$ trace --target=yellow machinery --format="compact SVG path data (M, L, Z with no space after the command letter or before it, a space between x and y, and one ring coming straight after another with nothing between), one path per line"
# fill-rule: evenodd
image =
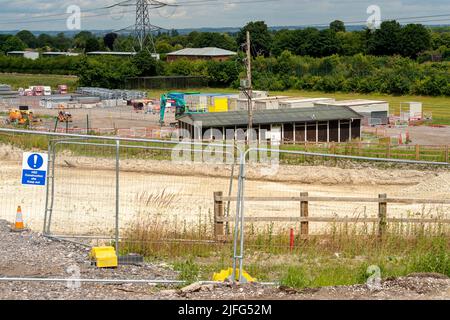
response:
M38 122L38 119L35 118L32 111L29 110L28 107L20 107L20 109L10 109L9 112L9 116L7 120L7 123L15 125L20 125L27 126L34 122Z
M72 119L72 115L71 114L64 111L59 111L58 116L57 118L58 122L65 123L69 123L73 121Z

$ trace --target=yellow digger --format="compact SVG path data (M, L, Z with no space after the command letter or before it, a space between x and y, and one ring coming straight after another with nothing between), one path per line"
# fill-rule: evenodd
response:
M39 119L35 118L33 112L29 110L30 109L26 106L22 106L18 108L20 109L10 109L8 119L6 120L7 124L17 125L24 126L28 126L33 123L38 122L39 122Z

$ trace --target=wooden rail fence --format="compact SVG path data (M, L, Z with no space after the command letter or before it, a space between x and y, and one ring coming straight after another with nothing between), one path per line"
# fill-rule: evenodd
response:
M314 143L308 142L302 143L284 142L282 149L332 154L347 155L362 156L380 158L384 158L401 159L422 161L433 161L450 162L450 145L412 145L410 144L400 145L388 143L371 143L360 141L356 142L340 143Z
M300 208L299 216L293 217L249 217L245 216L245 222L295 222L300 223L300 235L303 240L309 237L309 223L313 222L330 223L378 223L378 235L380 240L386 232L388 223L433 223L450 224L450 219L432 218L388 218L388 204L433 204L450 205L450 200L392 198L388 198L386 194L380 194L378 198L348 197L312 197L307 193L302 193L297 197L245 197L245 202L270 202L274 201L295 202L300 202ZM378 217L374 218L332 217L325 217L321 216L313 217L309 215L309 202L345 202L368 203L378 203ZM224 211L224 203L229 201L232 202L237 202L237 197L225 197L222 192L214 192L214 230L216 240L223 240L225 237L225 232L224 224L228 222L234 222L235 217L225 216Z

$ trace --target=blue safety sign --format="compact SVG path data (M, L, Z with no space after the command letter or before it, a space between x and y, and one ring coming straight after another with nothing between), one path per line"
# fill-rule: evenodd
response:
M44 153L39 153L25 152L23 155L22 180L22 184L24 185L45 186L46 184L47 175L48 155Z

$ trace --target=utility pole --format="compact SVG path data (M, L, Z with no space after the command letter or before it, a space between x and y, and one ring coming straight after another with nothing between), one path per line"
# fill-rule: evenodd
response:
M247 85L246 92L248 99L248 137L249 143L253 138L253 133L252 135L253 125L253 111L252 98L253 94L252 89L252 67L251 44L251 40L250 33L248 30L246 34L247 42L246 49L247 57L246 61L247 77Z

